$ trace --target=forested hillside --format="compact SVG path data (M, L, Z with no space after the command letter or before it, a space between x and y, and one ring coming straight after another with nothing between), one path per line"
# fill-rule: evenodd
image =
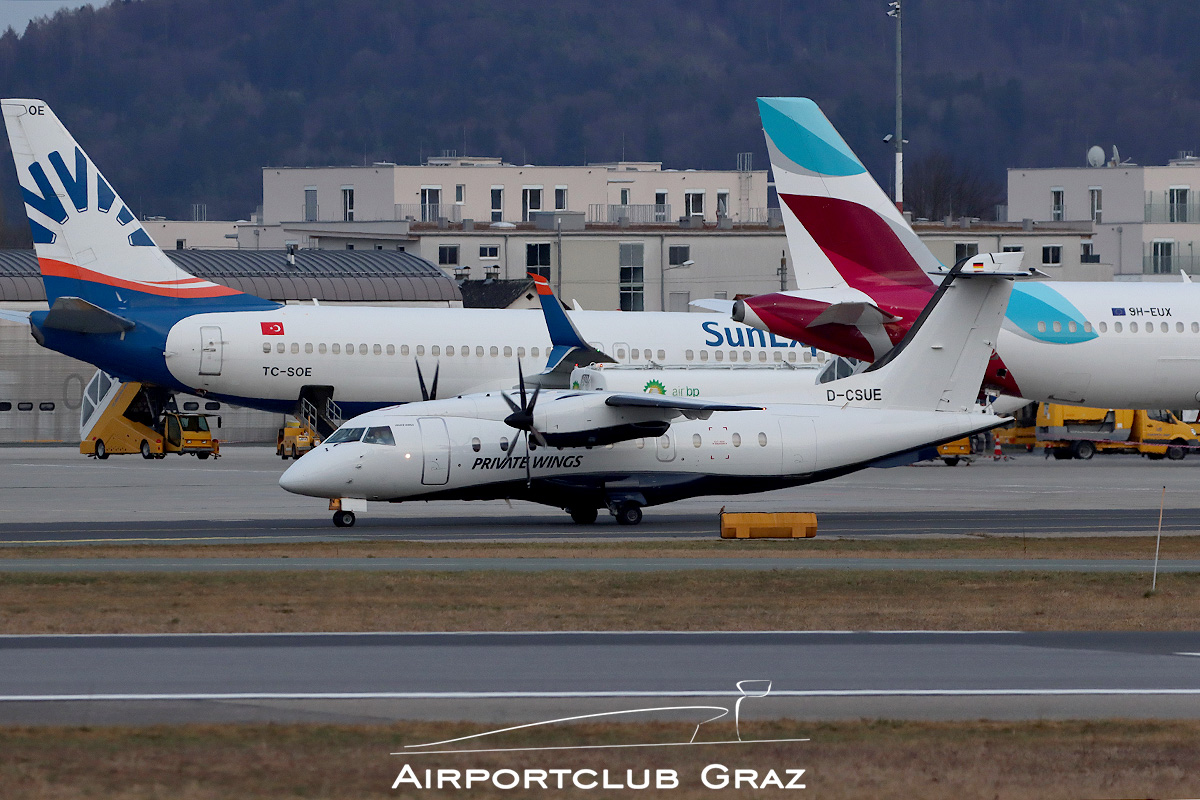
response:
M0 37L0 84L5 95L43 97L65 121L139 215L188 216L191 203L207 203L210 218L245 218L261 200L261 166L360 163L381 160L411 163L444 149L502 156L511 162L574 163L622 158L663 160L668 167L734 167L736 152L752 150L759 168L767 162L753 98L757 95L807 95L817 100L886 187L890 180L891 151L880 140L894 128L894 25L883 0L824 2L731 0L426 2L401 0L136 0L60 14ZM1082 164L1088 145L1119 145L1123 157L1154 164L1198 145L1200 116L1200 7L1193 1L905 0L905 130L910 164L935 155L1000 186L1006 167ZM19 207L10 160L0 170L0 193L9 222Z

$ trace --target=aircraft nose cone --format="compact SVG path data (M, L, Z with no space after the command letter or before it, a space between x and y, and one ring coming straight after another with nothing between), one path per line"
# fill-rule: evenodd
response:
M286 491L297 494L318 497L333 497L340 496L334 487L336 481L322 457L325 453L315 449L293 463L280 477L279 484Z

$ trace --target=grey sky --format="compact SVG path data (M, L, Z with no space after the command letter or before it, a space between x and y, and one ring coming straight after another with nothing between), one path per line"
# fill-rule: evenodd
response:
M59 8L77 8L90 4L96 6L104 5L105 0L0 0L0 33L11 27L19 34L23 33L29 21L38 17L53 15Z

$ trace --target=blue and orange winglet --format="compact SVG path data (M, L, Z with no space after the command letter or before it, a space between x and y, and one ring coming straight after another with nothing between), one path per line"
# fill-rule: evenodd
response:
M553 348L589 348L588 344L570 320L553 292L547 278L534 273L528 273L534 283L545 318Z

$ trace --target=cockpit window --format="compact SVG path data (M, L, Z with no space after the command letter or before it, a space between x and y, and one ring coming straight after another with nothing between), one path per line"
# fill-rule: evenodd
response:
M343 427L334 432L326 441L326 444L334 444L358 441L362 436L366 429L361 427L355 428L347 428Z
M372 427L368 429L362 441L367 444L375 444L395 446L395 441L390 426L380 426L378 427Z

